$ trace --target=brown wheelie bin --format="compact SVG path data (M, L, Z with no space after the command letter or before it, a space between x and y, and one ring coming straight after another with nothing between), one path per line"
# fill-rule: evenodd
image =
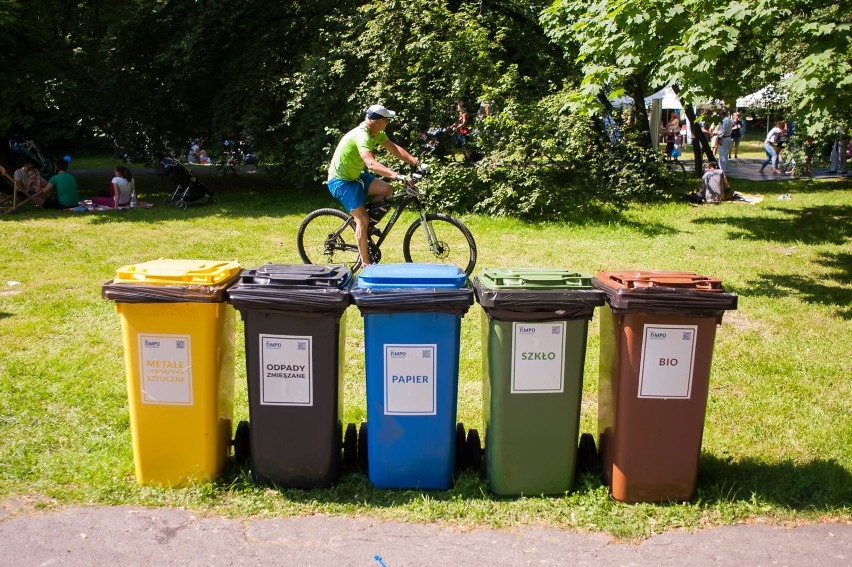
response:
M601 345L598 414L598 429L602 476L616 500L630 502L688 501L694 497L702 438L715 333L725 310L737 309L737 296L724 290L720 279L688 272L624 271L600 271L592 282L595 287L605 291L608 307L601 310Z

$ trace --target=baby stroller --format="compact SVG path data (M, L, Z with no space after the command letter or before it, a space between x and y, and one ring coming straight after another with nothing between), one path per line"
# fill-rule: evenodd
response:
M173 194L164 200L164 204L174 206L181 209L186 209L189 204L197 202L206 196L208 204L215 204L219 201L206 186L197 177L174 158L166 156L162 159L157 172L178 185Z

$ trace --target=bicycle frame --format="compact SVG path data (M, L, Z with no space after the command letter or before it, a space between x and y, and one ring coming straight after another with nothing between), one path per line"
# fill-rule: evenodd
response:
M403 192L398 192L391 196L389 200L401 199L392 205L394 209L384 226L379 232L378 238L372 244L379 250L382 244L400 218L404 211L413 205L413 209L417 211L421 219L426 237L431 249L435 251L435 244L438 240L431 226L431 223L427 222L427 212L423 206L418 196L414 196L408 195ZM346 220L340 228L330 235L329 241L333 241L337 237L345 230L349 227L355 228L355 218L350 214ZM358 246L353 246L356 251Z

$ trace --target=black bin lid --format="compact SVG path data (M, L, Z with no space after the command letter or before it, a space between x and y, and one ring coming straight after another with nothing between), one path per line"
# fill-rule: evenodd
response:
M334 288L341 289L347 287L352 277L351 272L346 266L338 265L290 264L276 264L270 263L251 270L244 271L240 279L239 285L254 285L261 286Z
M336 265L279 264L270 263L254 269L246 270L242 273L237 284L228 289L229 302L237 309L257 309L307 313L343 312L350 303L349 287L352 281L352 275L348 266Z

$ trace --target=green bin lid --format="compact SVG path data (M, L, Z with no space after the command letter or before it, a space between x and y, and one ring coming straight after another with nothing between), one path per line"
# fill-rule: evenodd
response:
M604 294L591 286L592 276L564 269L554 268L503 268L491 269L485 268L473 281L476 299L491 318L499 320L562 320L591 318L595 307L604 304Z
M559 268L502 268L490 269L486 268L479 274L479 279L483 288L499 289L503 290L532 288L541 289L591 288L591 277L593 276Z

